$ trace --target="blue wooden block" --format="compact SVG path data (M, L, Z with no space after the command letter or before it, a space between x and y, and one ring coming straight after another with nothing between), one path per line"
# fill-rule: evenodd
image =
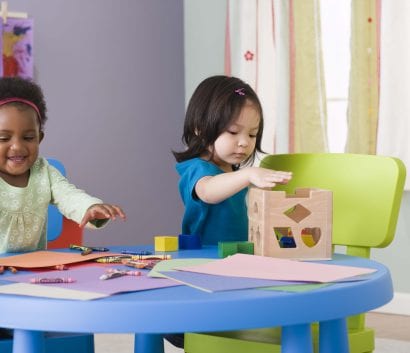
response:
M287 236L283 236L280 240L280 247L283 248L295 248L296 246L295 242L293 237Z
M180 234L178 238L179 248L180 249L199 249L202 247L200 238L198 235Z

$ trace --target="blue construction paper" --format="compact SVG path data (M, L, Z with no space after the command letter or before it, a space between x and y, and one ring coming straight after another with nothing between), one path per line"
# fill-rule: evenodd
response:
M234 290L266 287L279 286L283 286L301 284L306 284L306 282L301 282L281 281L260 279L240 277L232 277L216 275L212 275L192 272L180 271L161 271L160 273L166 277L204 291L211 292Z

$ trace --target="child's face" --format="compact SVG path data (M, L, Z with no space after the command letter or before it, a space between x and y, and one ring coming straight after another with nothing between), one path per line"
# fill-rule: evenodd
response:
M29 170L36 160L38 156L39 148L39 144L43 136L39 129L39 124L36 112L30 108L20 111L15 106L5 105L0 107L0 177L10 184L16 186L24 186L28 183Z
M239 164L248 158L253 152L255 148L257 134L259 129L260 119L259 113L252 104L246 104L243 108L237 120L232 123L216 140L213 147L213 162L225 171L232 171L232 165Z

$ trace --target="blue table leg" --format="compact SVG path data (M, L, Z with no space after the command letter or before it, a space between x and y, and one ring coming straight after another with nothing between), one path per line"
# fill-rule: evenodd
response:
M282 332L281 347L282 345L281 353L313 353L313 344L310 324L302 324L298 325L286 326L282 327Z
M40 331L35 331L15 329L13 336L13 353L45 353L45 348L44 333Z
M136 334L134 344L134 353L164 353L163 335L157 334Z
M319 323L319 353L349 353L349 349L347 329L346 319L341 319L325 321Z

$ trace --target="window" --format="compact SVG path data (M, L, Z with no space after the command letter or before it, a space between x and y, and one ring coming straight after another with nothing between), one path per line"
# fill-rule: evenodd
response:
M350 17L351 9L349 1L331 0L327 0L320 3L321 9L321 24L324 71L327 99L328 130L329 152L344 152L347 134L347 114L350 64Z

